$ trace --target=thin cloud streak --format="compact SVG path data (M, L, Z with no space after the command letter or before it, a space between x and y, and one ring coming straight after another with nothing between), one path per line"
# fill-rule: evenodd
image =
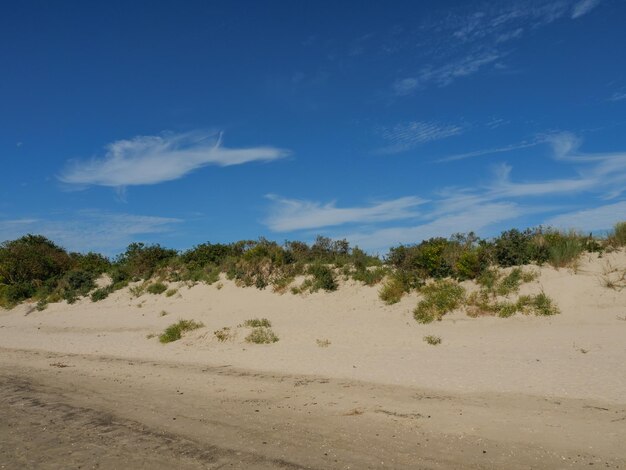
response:
M600 0L582 0L575 4L572 10L571 18L576 19L585 15L595 8L600 4Z
M171 232L175 226L184 221L176 218L105 212L90 210L83 210L58 219L42 218L35 218L7 220L0 220L0 240L14 239L29 233L41 234L53 240L69 250L82 252L95 251L110 255L120 251L138 236Z
M275 195L268 195L267 198L274 202L274 206L270 215L264 222L274 232L286 232L299 230L312 229L356 223L377 223L395 220L413 218L420 214L414 209L427 201L417 197L407 197L386 201L379 202L368 206L360 207L337 207L335 202L324 204L316 202L301 200L281 198Z
M590 209L586 209L562 214L545 220L545 225L563 229L573 229L591 231L609 230L615 223L626 218L626 201L622 201L613 204L605 205Z
M273 147L229 148L223 147L220 135L195 132L197 133L165 134L161 136L140 136L127 140L120 140L107 145L105 157L73 162L58 178L65 184L86 186L95 185L114 187L141 185L149 185L179 179L193 171L208 165L224 166L239 165L255 161L271 161L286 157L290 153L286 150Z
M464 133L465 128L461 125L449 124L443 124L435 122L412 121L410 122L398 124L393 127L382 127L379 132L383 139L390 144L380 149L375 153L384 154L391 154L400 153L416 147L422 144L443 139Z

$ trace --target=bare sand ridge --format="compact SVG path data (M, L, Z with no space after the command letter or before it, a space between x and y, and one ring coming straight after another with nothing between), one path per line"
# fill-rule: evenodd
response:
M137 468L381 468L587 468L591 465L626 469L626 291L606 288L603 279L616 269L626 270L626 252L603 255L584 255L577 270L533 267L541 276L521 289L529 293L543 291L555 300L562 313L553 317L469 318L462 310L446 315L442 321L420 326L411 315L420 295L408 295L398 304L386 306L378 298L378 289L349 283L333 293L294 295L238 287L224 279L219 286L181 287L174 297L146 294L134 299L126 288L95 304L86 298L73 305L52 304L41 313L28 304L0 313L0 468L65 468L70 467ZM256 316L270 319L281 341L268 346L244 343L248 329L236 326ZM166 346L146 335L160 333L179 318L201 321L205 326ZM212 332L227 326L237 335L232 341L219 342ZM442 337L442 344L431 347L422 338L430 334ZM320 348L317 340L331 342Z

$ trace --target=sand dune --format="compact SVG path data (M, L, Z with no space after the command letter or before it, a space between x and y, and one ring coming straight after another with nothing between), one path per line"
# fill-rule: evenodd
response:
M411 315L420 295L407 295L400 303L388 306L378 299L378 288L345 282L337 292L299 295L238 287L224 279L218 285L170 285L180 290L173 296L144 294L134 299L126 288L95 304L84 298L73 305L53 304L41 312L26 304L0 314L0 338L4 409L21 400L17 384L24 383L71 406L78 406L136 423L123 425L119 439L138 440L137 423L194 442L188 468L211 468L218 461L242 468L272 468L286 465L320 468L375 468L383 465L398 468L573 468L593 463L618 469L626 466L623 450L626 427L626 290L605 288L603 278L626 269L626 252L584 255L576 270L531 267L540 277L521 288L524 294L543 291L555 300L562 313L551 317L526 316L469 318L462 309L446 315L441 322L419 325ZM255 317L270 319L280 340L270 346L245 343L248 328L237 326ZM173 343L161 344L154 336L179 319L193 319L206 325ZM13 454L4 445L2 457L9 462L24 462L29 453ZM228 326L236 337L220 343L212 332ZM174 458L184 445L163 448L165 463ZM220 450L213 461L200 451L210 444ZM422 340L425 335L439 335L443 343L433 347ZM63 418L70 437L82 424ZM336 462L320 451L323 446L337 454ZM256 447L243 455L242 442ZM488 443L487 455L478 450L481 442ZM9 437L11 429L3 427L0 433ZM35 416L42 411L25 405ZM135 465L151 466L150 458ZM172 391L184 386L184 396Z

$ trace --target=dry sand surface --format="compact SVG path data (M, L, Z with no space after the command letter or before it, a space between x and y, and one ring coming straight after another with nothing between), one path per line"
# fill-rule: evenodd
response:
M626 468L626 291L605 288L603 278L626 270L626 252L584 256L577 270L533 267L541 276L521 289L526 293L543 291L555 300L562 313L554 317L469 318L463 311L453 312L434 324L420 325L411 317L419 295L407 296L397 305L385 306L378 298L378 288L346 283L337 292L296 295L238 287L224 279L219 285L180 286L175 296L145 294L134 299L126 288L95 304L86 298L73 305L53 304L41 312L26 304L0 314L0 468L572 468ZM270 345L256 345L243 342L249 329L237 326L249 318L269 318L281 341ZM206 325L165 346L147 335L160 332L178 319L193 319ZM221 343L212 333L223 327L233 328L235 339ZM441 336L442 344L433 347L422 340L425 335ZM317 340L329 340L328 347L320 347Z

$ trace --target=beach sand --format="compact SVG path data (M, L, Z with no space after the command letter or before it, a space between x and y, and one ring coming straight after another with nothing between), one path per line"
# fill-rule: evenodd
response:
M603 279L626 269L625 251L602 255L585 254L576 270L528 266L540 274L538 279L522 287L522 293L544 292L554 299L562 313L551 317L526 316L469 318L462 310L450 313L439 322L421 326L411 314L420 297L415 293L388 307L378 299L378 288L345 281L337 292L300 295L237 287L227 279L213 285L182 286L174 296L144 294L134 299L126 288L95 304L85 298L70 306L60 302L38 312L31 303L0 311L0 468L569 468L626 468L626 290L606 288ZM268 318L281 341L268 345L247 344L243 339L250 329L237 326L251 318ZM205 326L165 345L146 335L157 334L179 319L201 321ZM212 332L229 326L236 338L221 343ZM422 340L425 335L439 335L443 343L433 347Z

